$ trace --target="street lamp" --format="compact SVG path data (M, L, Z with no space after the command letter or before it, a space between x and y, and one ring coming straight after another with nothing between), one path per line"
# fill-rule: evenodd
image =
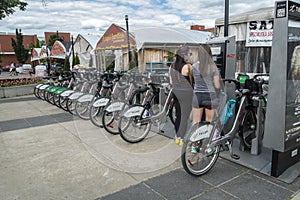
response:
M128 50L128 67L130 64L131 59L130 50L130 39L129 34L128 19L128 15L125 15L126 27L127 36Z

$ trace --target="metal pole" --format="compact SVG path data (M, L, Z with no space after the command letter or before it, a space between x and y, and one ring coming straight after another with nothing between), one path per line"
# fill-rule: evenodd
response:
M128 50L128 67L130 64L131 59L130 48L130 41L129 32L128 19L128 15L125 15L126 25L127 36Z
M74 47L73 34L71 38L72 48L72 70L74 66L75 56Z
M225 9L224 24L224 37L227 37L228 36L228 32L229 16L229 0L225 0Z

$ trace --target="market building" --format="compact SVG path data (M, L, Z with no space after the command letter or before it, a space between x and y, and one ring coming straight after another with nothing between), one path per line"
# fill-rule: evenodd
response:
M168 28L166 27L150 27L130 30L129 39L130 52L131 58L131 62L129 62L127 33L125 29L117 25L112 24L103 35L97 44L96 51L98 65L100 70L104 70L111 65L115 71L130 69L131 65L138 66L138 70L141 72L152 71L166 71L173 60L174 55L179 46L184 45L194 46L196 48L199 44L207 42L211 37L212 33L204 31L197 30L200 27L194 27L196 30ZM192 55L196 58L197 53Z

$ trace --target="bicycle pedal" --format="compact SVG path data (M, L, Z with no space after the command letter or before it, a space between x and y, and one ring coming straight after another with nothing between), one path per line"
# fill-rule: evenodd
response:
M232 154L231 157L232 158L236 160L240 159L240 156L236 154Z

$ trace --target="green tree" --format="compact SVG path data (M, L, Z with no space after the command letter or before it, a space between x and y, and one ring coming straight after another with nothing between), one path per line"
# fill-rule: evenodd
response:
M70 67L69 56L66 56L64 62L64 71L70 71Z
M23 11L26 9L27 3L19 0L1 0L0 5L0 20L4 19L6 17L12 14L17 10L14 9L18 8Z
M41 48L41 45L39 39L36 39L36 43L35 48Z
M25 49L24 45L23 44L23 36L21 32L21 29L16 29L16 39L15 41L12 37L11 42L11 43L15 53L17 59L19 63L23 64L27 61L28 57L29 50Z
M58 31L57 30L56 34L50 36L48 42L48 46L53 46L54 42L58 40L58 41L63 42L64 41L63 38L59 37Z
M73 65L74 66L78 64L80 64L80 60L77 52L74 59L73 57L73 63L72 61Z

